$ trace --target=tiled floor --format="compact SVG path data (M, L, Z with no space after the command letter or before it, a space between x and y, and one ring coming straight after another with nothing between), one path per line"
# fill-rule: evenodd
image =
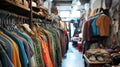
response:
M69 49L66 55L66 57L67 58L63 59L62 67L84 67L84 58L83 60L82 55L79 51L78 53L78 49L77 51L72 45L72 43L69 43Z

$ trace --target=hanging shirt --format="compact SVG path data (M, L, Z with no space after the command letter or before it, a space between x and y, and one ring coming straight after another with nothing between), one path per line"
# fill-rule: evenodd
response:
M16 43L18 47L19 53L20 53L19 56L20 54L20 59L22 66L23 67L27 67L29 62L28 59L27 55L25 51L25 49L22 41L21 41L9 32L8 31L4 29L4 33L14 40Z
M100 36L109 36L110 34L110 26L112 25L112 21L111 20L108 16L104 15L102 15L97 19L96 24L100 31Z
M53 66L56 67L55 64L56 66L55 57L55 48L53 43L52 45L52 39L50 38L52 38L50 34L51 33L46 30L47 29L42 29L44 30L42 31L46 37L47 39L48 44L48 48L52 62L53 62Z
M91 40L90 33L90 29L91 21L93 20L90 20L86 22L86 29L84 30L86 30L85 34L86 38L86 41L90 41Z
M29 63L28 67L32 67L31 63L31 59L34 53L33 52L29 44L26 40L15 33L13 33L15 37L16 36L18 38L22 41L25 48L25 50L27 54L29 61Z
M60 41L60 35L58 34L58 30L50 27L48 30L51 32L54 38L55 47L56 53L57 64L59 67L59 65L62 61L62 46L61 48L62 43ZM62 32L62 34L63 34L63 33Z
M9 58L10 58L11 61L12 57L12 46L9 40L4 37L5 36L0 35L0 39L6 43L7 44L2 44L6 47L4 47L6 51L6 53L7 53Z
M12 50L11 43L4 37L0 35L0 42L3 49L4 49L3 52L4 53L6 58L5 59L4 61L7 61L5 62L7 66L8 67L12 67L13 65L11 61L12 57ZM2 41L1 42L1 40L2 40Z
M27 34L23 33L19 30L18 29L14 29L14 32L18 34L20 36L26 39L26 40L30 45L34 53L34 46L33 41ZM34 67L36 67L37 63L36 62L36 58L34 54L31 59L32 65Z
M6 52L2 46L2 44L0 44L0 59L3 67L14 67L13 63L11 61Z
M37 31L37 27L36 26L32 27L35 29L33 29L35 34L36 34L34 38L33 39L34 43L35 41L35 49L36 59L38 66L39 67L45 67L44 59L42 53L42 44L37 35L38 34ZM40 30L41 30L41 29L40 28Z
M86 40L86 28L87 30L86 25L88 23L84 22L83 22L82 31L82 36L83 40Z
M41 40L42 46L43 59L44 58L45 67L53 67L53 66L49 53L47 45L45 41L44 42L40 36L39 37L40 42Z
M8 65L7 66L7 61L5 55L3 47L1 45L5 43L4 42L0 40L0 57L1 64L3 67L7 67Z
M52 28L45 28L45 30L44 31L48 34L47 36L49 36L49 40L51 40L51 46L48 47L50 48L50 53L53 53L49 55L52 55L51 59L52 58L53 64L55 67L58 67L60 62L57 61L60 61L60 59L57 59L57 58L60 58L59 56L62 56L61 52L59 52L59 48L57 46L59 46L61 44L57 43L59 39L58 38L56 38L55 30L52 30ZM58 56L58 55L60 55Z
M43 28L39 28L41 29L37 29L36 33L38 38L39 38L40 43L41 41L42 49L42 53L44 61L45 67L54 67L53 64L52 60L51 59L48 47L48 43L46 42L48 42L46 37L44 33L42 32L44 31Z
M90 32L91 36L98 36L100 34L99 31L98 27L96 26L96 22L98 18L94 18L94 19L91 24L91 31Z
M13 50L12 53L12 62L14 66L15 67L21 67L21 64L19 55L18 48L15 42L9 37L2 32L0 30L0 34L6 38L11 42Z
M35 44L35 51L36 59L38 66L39 67L45 67L43 58L42 53L42 45L38 38L37 38L34 40Z

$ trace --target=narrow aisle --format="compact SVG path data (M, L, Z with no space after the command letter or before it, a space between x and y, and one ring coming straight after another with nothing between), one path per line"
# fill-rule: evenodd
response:
M73 47L71 41L69 44L69 48L67 54L66 53L66 57L67 58L63 59L62 63L62 67L84 67L84 59L82 58L82 54L76 49Z

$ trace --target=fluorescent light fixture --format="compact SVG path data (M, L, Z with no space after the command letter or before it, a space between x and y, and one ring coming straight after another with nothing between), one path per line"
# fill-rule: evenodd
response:
M49 0L52 2L54 0Z
M70 17L70 11L60 11L59 13L60 17Z
M77 3L77 5L81 5L80 1L78 0Z

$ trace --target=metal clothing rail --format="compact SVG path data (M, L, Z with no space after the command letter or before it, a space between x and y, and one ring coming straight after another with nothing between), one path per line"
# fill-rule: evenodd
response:
M25 19L29 19L29 18L24 16L18 15L14 13L12 13L8 11L0 10L0 15L7 17L11 16L17 18Z
M33 18L32 20L33 24L37 26L37 27L41 26L39 27L47 27L45 28L53 27L53 24L49 21L45 19L43 20L44 19L39 19Z
M32 20L33 23L40 23L47 24L51 24L53 23L47 20L48 19L44 19L36 18L38 19L34 18Z
M8 11L2 10L0 10L0 27L6 28L6 29L11 31L14 30L15 25L24 24L22 23L27 23L29 19L29 17L27 17L15 14L16 13L12 13Z
M104 13L99 13L93 16L88 17L88 19L92 19L101 15L102 14Z

